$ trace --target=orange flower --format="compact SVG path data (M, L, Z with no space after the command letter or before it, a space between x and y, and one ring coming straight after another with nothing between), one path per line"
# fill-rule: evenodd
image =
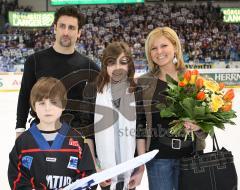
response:
M182 87L186 86L186 83L183 81L179 81L178 84L178 86Z
M224 100L227 101L231 101L234 97L234 93L233 89L231 89L227 91L223 97Z
M232 108L232 103L230 102L225 103L222 107L222 110L223 112L227 112L231 110Z
M203 86L204 80L202 78L198 78L196 81L196 85L197 89L201 89Z
M225 85L222 81L220 84L219 82L219 87L220 89L218 90L222 90L225 86Z
M191 73L193 75L199 75L199 71L195 69L196 70L192 70Z
M202 91L198 92L198 94L196 96L197 101L198 100L202 100L203 101L206 97L204 92Z
M188 82L191 78L191 72L192 71L188 70L184 73L184 80L185 78Z

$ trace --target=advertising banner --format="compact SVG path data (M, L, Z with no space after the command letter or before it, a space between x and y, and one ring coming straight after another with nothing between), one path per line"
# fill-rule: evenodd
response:
M4 92L17 91L19 90L21 85L22 73L0 73L0 92Z
M240 8L221 8L221 12L223 12L223 18L224 22L229 23L240 23Z
M54 20L54 12L15 12L9 11L8 16L10 25L16 27L50 27L52 24Z
M199 71L202 76L211 78L217 81L218 82L222 82L228 87L240 87L240 69L199 69Z

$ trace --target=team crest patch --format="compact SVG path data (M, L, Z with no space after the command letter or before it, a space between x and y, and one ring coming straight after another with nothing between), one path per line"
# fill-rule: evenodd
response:
M70 157L70 158L67 168L71 169L75 169L73 170L77 169L78 159L77 157L71 156Z
M79 145L78 141L76 141L71 138L69 140L69 145L79 147Z
M29 156L25 156L23 157L22 158L22 165L30 170L32 163L33 157Z

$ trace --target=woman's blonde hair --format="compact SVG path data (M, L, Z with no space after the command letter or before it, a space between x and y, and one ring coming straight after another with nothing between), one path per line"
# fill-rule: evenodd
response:
M151 50L153 43L156 39L161 37L163 36L167 38L173 45L176 51L175 55L177 59L177 62L176 66L177 70L181 70L185 69L182 52L181 45L180 41L178 36L174 30L168 27L158 27L151 31L147 37L145 44L145 52L148 63L149 70L155 73L158 71L159 71L159 66L155 63L153 61L151 57Z

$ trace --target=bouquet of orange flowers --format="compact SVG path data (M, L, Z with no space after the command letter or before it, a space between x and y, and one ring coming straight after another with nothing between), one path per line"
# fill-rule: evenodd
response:
M223 89L225 84L219 83L210 78L204 78L200 76L198 70L188 70L183 74L179 74L179 82L175 81L169 76L167 76L168 87L166 91L166 104L159 104L158 107L160 109L160 113L161 117L172 117L177 118L170 123L170 133L175 136L185 136L185 140L188 135L192 135L192 141L194 137L193 132L189 134L188 130L185 129L184 124L186 122L191 122L197 125L205 132L211 135L214 133L214 127L224 129L224 124L228 123L231 124L235 124L231 119L236 117L235 111L232 110L232 101L234 97L234 92L231 88L225 92Z

